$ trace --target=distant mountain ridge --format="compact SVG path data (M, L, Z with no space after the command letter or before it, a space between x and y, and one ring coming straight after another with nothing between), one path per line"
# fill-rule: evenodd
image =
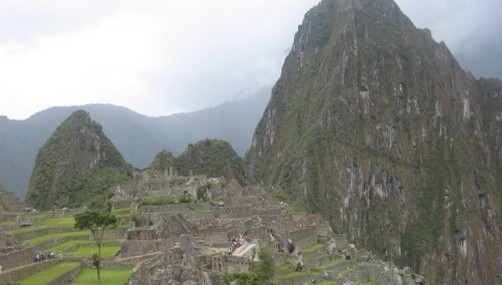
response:
M33 169L36 154L59 124L65 120L71 113L78 109L82 109L88 111L93 119L103 126L103 131L112 141L127 162L138 168L145 168L162 149L167 149L176 156L181 154L189 144L208 138L215 138L228 141L239 155L243 156L250 146L252 135L259 119L262 115L270 95L270 90L265 89L252 96L237 101L227 102L217 106L194 112L160 117L148 117L125 108L107 104L94 104L81 106L61 107L54 107L37 113L25 120L10 120L4 116L0 116L0 184L7 190L14 193L23 200L28 187L28 181Z

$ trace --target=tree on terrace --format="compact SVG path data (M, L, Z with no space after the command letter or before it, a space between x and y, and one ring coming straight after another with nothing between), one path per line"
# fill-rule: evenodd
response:
M100 262L101 258L101 248L103 244L103 238L105 229L110 228L114 228L117 223L117 217L110 212L99 210L88 210L74 215L75 221L75 228L84 229L89 229L91 232L98 248L98 254L93 254L92 258L93 264L96 268L97 272L98 283L101 284L100 272L101 266Z

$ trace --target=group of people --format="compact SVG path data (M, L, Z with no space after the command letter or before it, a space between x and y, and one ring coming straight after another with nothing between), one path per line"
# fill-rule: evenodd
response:
M56 257L54 253L52 252L45 254L36 254L34 260L36 262L41 262L47 259L52 259Z
M241 234L240 234L236 237L231 239L232 243L228 250L228 254L231 255L234 251L237 248L246 243L246 241L243 235Z
M22 212L29 213L37 213L37 210L34 208L30 207L26 207L22 209L24 211Z

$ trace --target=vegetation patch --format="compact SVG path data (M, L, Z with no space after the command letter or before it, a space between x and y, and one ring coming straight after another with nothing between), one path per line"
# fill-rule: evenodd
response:
M309 246L305 248L303 248L302 247L301 252L305 253L307 252L311 252L317 250L318 250L324 247L325 245L317 243L318 244L314 244Z
M89 256L97 252L97 248L93 242L91 246L83 246L71 252L72 255L79 256ZM120 249L120 246L102 246L101 249L101 255L105 257L110 257L114 256L116 252Z
M41 236L27 240L26 241L28 244L33 245L38 245L49 241L67 237L71 239L84 239L88 238L90 232L86 231L76 231L74 232L63 232L50 234Z
M116 270L110 270L103 269L101 272L101 278L102 284L113 285L122 285L126 283L131 273L132 269ZM74 281L68 284L75 285L93 285L97 284L96 270L87 268L82 268L82 269Z
M344 261L344 259L334 259L320 266L312 268L315 270L319 270L318 271L329 269L338 264Z
M79 263L60 263L50 267L47 269L40 272L34 274L18 282L19 285L43 285L47 284L54 279L69 271L74 269L80 265Z
M61 217L48 219L42 222L41 225L44 226L62 228L73 228L74 224L75 224L75 220L73 216L69 216L65 217Z

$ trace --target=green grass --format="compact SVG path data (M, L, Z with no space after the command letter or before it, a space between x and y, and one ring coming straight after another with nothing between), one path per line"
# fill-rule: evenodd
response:
M98 251L97 246L83 246L71 252L72 255L79 256L90 256ZM120 246L102 246L101 251L102 258L103 257L111 257L115 255L115 253L119 250Z
M285 280L290 279L307 276L311 275L311 273L303 271L295 271L288 273L284 275L277 276L277 279L280 280Z
M101 270L101 283L108 285L122 285L126 283L131 273L132 269L126 269L122 270ZM71 285L93 285L97 284L97 277L95 269L83 268L82 269L73 282L69 283Z
M294 270L294 266L290 263L288 262L286 262L281 265L276 267L275 270L276 274L279 275L287 273Z
M325 245L321 244L317 243L319 244L314 244L305 248L301 249L301 252L310 252L323 248L324 246Z
M55 252L57 253L61 252L65 252L69 251L72 247L79 246L85 246L94 244L94 242L90 240L68 240L67 242L61 243L54 247L48 249L47 251Z
M6 231L6 234L11 235L22 233L25 233L34 231L39 230L47 227L43 226L30 226L28 227L24 227L9 231Z
M320 266L312 268L314 269L312 270L324 270L332 268L335 265L340 263L344 261L344 259L334 259Z
M89 235L89 231L85 230L86 231L67 232L55 233L41 236L27 240L26 241L28 244L33 245L38 245L48 241L66 237L72 238L87 239Z
M129 215L130 211L130 208L123 208L119 209L115 209L112 213L118 217L120 215Z
M75 220L73 216L68 216L66 217L61 217L48 219L42 222L41 225L46 226L61 228L74 228L75 222Z
M95 246L95 241L86 239L84 240L67 240L67 241L56 246L48 249L47 251L50 251L58 253L61 252L67 252L71 250L72 248L77 247L91 246ZM103 240L103 244L116 243L116 240L112 239L107 239Z
M21 285L43 285L65 273L79 266L79 263L60 263L50 267L47 269L40 272L34 274L18 282Z

